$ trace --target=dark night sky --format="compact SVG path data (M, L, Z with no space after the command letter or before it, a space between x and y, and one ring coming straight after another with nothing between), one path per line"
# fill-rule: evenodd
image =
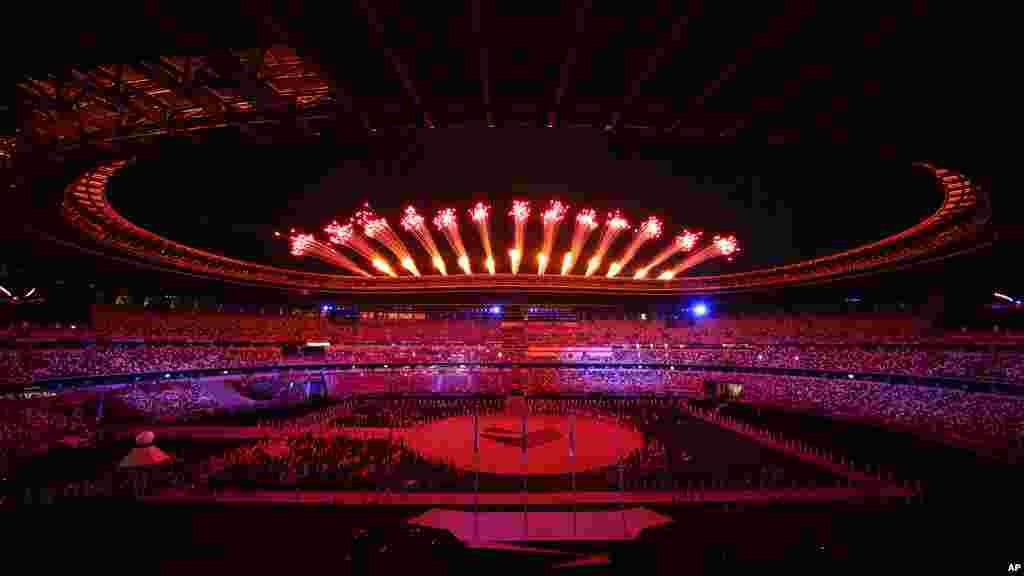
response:
M505 231L510 198L530 198L536 208L556 196L574 208L586 205L603 213L619 207L633 223L655 214L666 222L666 237L640 251L634 264L650 257L667 241L668 233L686 227L703 229L707 238L716 233L736 233L745 249L735 263L701 266L699 273L749 269L823 255L884 236L914 223L936 207L940 199L928 180L912 170L909 161L885 161L841 147L822 152L799 146L744 148L729 146L621 146L594 131L567 129L461 129L418 130L404 137L389 137L371 149L319 144L241 144L235 135L223 134L198 146L193 142L166 143L154 157L140 159L112 183L111 201L127 218L171 238L236 257L317 270L322 268L311 262L300 263L288 255L285 243L271 241L272 231L297 227L316 230L334 218L344 219L366 200L397 228L400 209L411 202L425 215L447 205L459 208L463 240L475 259L480 257L479 241L464 211L478 199L492 203L492 237L503 247L512 233ZM555 253L563 252L571 234L569 219L563 225ZM527 237L539 243L540 223L533 219ZM413 237L401 233L407 244L426 262ZM626 243L621 237L611 252L617 253Z

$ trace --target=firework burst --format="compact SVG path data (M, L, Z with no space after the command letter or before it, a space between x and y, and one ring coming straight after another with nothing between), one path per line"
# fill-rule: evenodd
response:
M634 279L645 279L649 271L676 254L680 252L689 252L693 250L702 235L702 231L690 231L684 229L682 233L676 236L673 242L659 253L649 262L635 273Z
M469 258L467 254L459 231L456 213L454 209L450 208L446 208L438 211L433 221L435 227L442 232L445 236L456 255L458 264L465 274L472 274L470 266Z
M735 253L740 251L739 245L735 236L715 236L711 244L689 256L676 266L662 273L658 279L668 280L672 279L682 272L714 258L724 257L730 259Z
M324 231L328 234L331 243L348 247L369 261L375 269L391 277L397 276L390 264L365 240L358 235L352 222L342 225L335 221L325 227Z
M364 233L367 237L372 238L382 244L397 257L403 268L415 276L421 276L412 257L406 246L390 226L385 218L379 216L370 210L367 204L364 209L356 214L356 221L362 225Z
M509 214L513 219L515 227L514 243L509 252L511 268L513 274L517 274L523 257L525 229L531 210L529 201L515 200Z
M542 213L543 231L543 238L542 247L538 257L538 275L544 275L547 266L550 260L550 256L557 236L558 228L565 215L567 208L563 203L557 200L552 200L549 204L549 208Z
M434 241L431 233L422 216L417 213L416 209L412 206L408 206L401 221L401 225L404 230L413 234L424 249L430 256L433 264L440 274L446 276L447 272L445 263Z
M604 228L601 235L598 246L593 255L588 262L585 276L589 277L597 271L601 264L605 255L621 232L630 226L628 222L618 211L609 214Z
M578 212L575 219L575 225L569 251L563 256L561 274L566 275L570 273L591 234L598 226L596 212L592 209L583 209Z
M313 257L365 277L372 276L351 260L338 252L328 245L318 240L311 234L303 234L292 229L288 237L291 254L297 257ZM275 233L275 237L284 237L279 233Z
M490 206L486 205L481 202L476 204L473 208L469 210L469 214L476 226L486 255L485 265L488 271L491 275L495 274L495 262L490 241L489 224Z

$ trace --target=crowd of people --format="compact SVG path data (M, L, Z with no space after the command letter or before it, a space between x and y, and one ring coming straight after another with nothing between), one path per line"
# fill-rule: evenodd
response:
M152 345L94 345L75 348L37 348L0 351L0 384L20 385L57 378L120 374L154 373L195 369L226 369L281 365L335 364L472 363L536 363L593 364L609 363L620 364L642 363L806 369L842 372L895 374L922 377L942 377L1019 384L1024 383L1024 351L993 349L989 350L909 346L762 344L711 347L680 344L627 342L607 343L598 348L561 347L543 350L454 342L444 346L394 344L382 345L345 344L332 347L315 356L286 356L280 346Z
M833 416L849 416L980 442L1019 441L1024 410L1021 399L952 389L872 383L855 376L863 372L1024 384L1024 349L1015 346L1013 334L987 335L992 346L967 345L961 333L936 333L905 317L829 318L786 317L720 318L678 327L665 322L610 320L520 323L512 328L499 321L449 320L370 321L342 324L317 317L142 312L109 307L98 312L94 327L75 327L76 340L40 343L11 337L0 351L0 392L53 378L118 374L151 374L142 381L119 389L107 399L149 420L183 420L237 408L238 395L179 372L192 369L223 369L294 365L300 372L312 364L336 364L346 370L326 371L326 382L332 393L501 394L520 387L532 394L664 394L692 398L703 394L702 383L709 378L742 383L744 401L809 408ZM88 432L96 416L69 415L66 410L37 409L25 418L21 404L4 400L0 410L0 445L32 444L31 439L63 437ZM715 367L794 368L830 371L829 378L715 372ZM285 343L308 340L331 342L321 353L304 356L286 352ZM445 364L449 368L378 369L393 364ZM288 390L275 397L302 400L302 391ZM640 368L640 364L663 364L659 369ZM174 383L151 384L173 376ZM376 370L358 368L359 364L376 365Z

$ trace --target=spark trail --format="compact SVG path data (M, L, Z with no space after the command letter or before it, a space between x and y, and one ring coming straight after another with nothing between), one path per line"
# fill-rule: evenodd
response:
M513 246L509 251L511 269L513 274L517 274L523 257L525 228L531 211L529 202L522 200L515 200L509 215L513 218L515 227L514 242Z
M549 208L542 213L543 231L543 240L542 247L538 255L538 275L544 275L547 267L557 234L558 228L565 215L567 208L564 204L557 200L552 200L549 204Z
M413 234L417 239L421 245L430 256L434 267L442 275L447 276L447 272L445 263L434 241L431 233L422 216L418 214L413 206L408 206L401 221L401 225L404 230Z
M485 265L488 271L491 275L495 275L495 262L490 241L489 222L490 206L484 204L481 202L475 205L469 212L470 217L476 225L486 256Z
M607 277L611 278L617 276L629 263L642 245L651 240L660 237L662 230L662 222L656 217L652 216L642 224L620 258L611 264L607 273Z
M375 269L391 277L398 277L386 259L363 239L359 237L352 222L342 225L335 221L325 227L324 231L328 234L330 242L339 245L348 247L370 262Z
M563 257L561 273L563 276L569 274L576 263L587 241L592 233L598 226L596 212L592 209L583 209L578 212L575 219L575 225L569 251Z
M292 229L288 238L291 254L298 257L313 257L365 277L373 276L364 270L351 260L335 250L329 245L319 241L311 234L302 234ZM282 237L281 233L275 232L275 237Z
M458 224L455 210L451 208L447 208L437 212L433 221L436 228L444 234L457 257L457 262L459 266L466 275L472 274L470 266L469 258L467 254L458 228Z
M601 235L598 246L593 256L589 259L585 275L588 277L598 270L607 252L621 232L630 226L628 222L618 211L613 213L609 213L606 223Z
M374 239L382 244L397 257L403 268L415 276L421 275L408 249L388 223L386 219L377 215L367 207L356 214L356 221L360 223L366 236Z
M693 250L702 235L700 231L693 232L684 229L683 232L675 237L673 242L659 253L649 262L635 273L634 279L641 279L646 278L651 269L652 269L679 252L688 252Z
M730 258L734 253L741 251L735 236L722 237L716 235L713 240L712 244L696 252L689 256L676 266L662 273L658 278L664 280L670 280L676 277L679 273L712 259L722 257Z

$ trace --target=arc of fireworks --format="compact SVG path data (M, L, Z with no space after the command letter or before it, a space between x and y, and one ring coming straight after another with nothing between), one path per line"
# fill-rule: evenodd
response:
M646 277L649 271L679 252L688 252L693 250L702 235L702 231L691 231L684 229L680 234L675 237L672 243L660 252L649 262L635 273L634 279L642 279Z
M549 204L549 208L542 213L543 231L543 237L542 248L538 255L538 275L544 275L548 264L550 260L550 256L557 236L558 228L567 211L567 206L557 200L552 200Z
M412 206L408 206L401 221L401 226L408 232L412 233L430 256L433 264L440 274L447 276L446 265L434 241L431 233L422 216L417 213L416 209Z
M514 222L514 242L513 246L509 251L511 269L513 274L517 274L523 257L525 228L531 211L529 202L524 200L515 200L509 213Z
M470 266L469 258L467 254L458 228L458 224L455 210L451 208L446 208L437 212L433 221L435 227L443 233L456 254L459 267L463 270L465 274L472 274Z
M395 255L402 267L415 276L421 275L408 249L388 223L386 219L372 212L368 207L356 214L356 221L361 224L365 235L379 242Z
M495 275L495 261L493 255L489 232L489 222L490 206L478 202L469 212L470 217L476 225L486 256L485 266L491 275Z
M348 247L370 262L375 269L391 277L398 277L386 259L356 233L354 224L350 222L342 225L335 221L324 228L331 243Z
M628 221L622 217L620 212L609 213L604 229L602 231L598 246L593 255L588 262L587 268L585 274L588 277L598 270L607 252L623 230L629 227Z
M598 226L596 212L592 209L582 209L577 213L570 248L563 257L561 273L563 276L569 274L576 263L587 241L592 233Z
M628 264L633 258L640 247L647 242L660 236L662 232L662 222L656 217L652 216L642 223L624 252L619 259L611 263L607 275L609 278L617 276Z
M730 257L740 250L738 243L735 236L715 236L710 245L690 255L680 263L674 267L662 273L658 278L664 280L671 280L677 275L686 270L709 260L720 257Z
M304 234L297 232L293 229L288 238L291 254L298 257L314 257L328 263L350 271L358 275L366 277L372 277L372 275L361 268L357 264L328 245L318 240L311 234ZM275 237L283 237L280 233L276 232Z

